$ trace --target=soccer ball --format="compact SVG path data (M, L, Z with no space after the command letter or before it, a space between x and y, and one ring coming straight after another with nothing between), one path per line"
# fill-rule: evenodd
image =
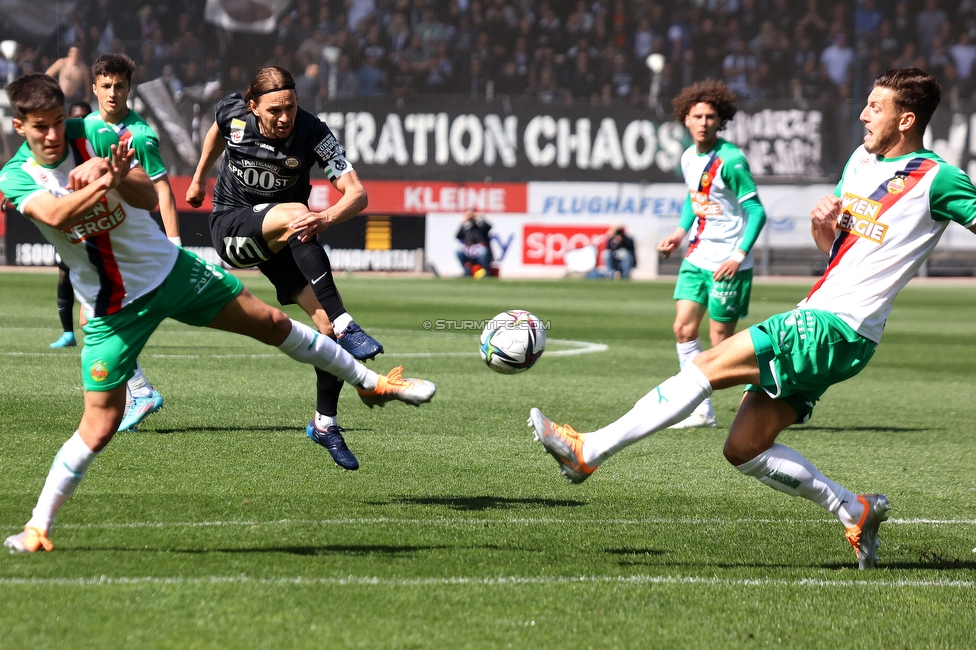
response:
M503 374L513 374L522 372L533 366L542 354L546 343L546 334L542 323L535 315L523 310L508 310L497 315L486 324L481 335L480 355L490 369Z

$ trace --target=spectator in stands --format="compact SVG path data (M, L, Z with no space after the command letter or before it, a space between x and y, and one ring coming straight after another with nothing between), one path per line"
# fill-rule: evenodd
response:
M824 69L817 60L807 60L799 72L791 79L791 93L798 106L805 109L810 102L824 98L829 91L830 83L827 79Z
M426 88L428 92L437 93L446 93L455 92L454 63L450 55L447 42L441 42L434 57L428 62L427 69Z
M512 97L520 96L524 91L525 87L517 74L516 62L512 59L508 59L502 65L496 77L495 86L495 94L500 96L505 95Z
M387 76L385 72L379 68L380 59L378 51L366 52L366 60L360 67L356 74L357 79L356 96L361 97L370 97L383 96L387 95Z
M346 4L348 8L347 13L347 24L350 30L356 31L361 21L368 18L374 11L376 6L374 0L349 0Z
M877 6L877 0L861 0L854 12L853 16L854 30L856 39L863 43L874 40L879 36L881 24L884 18L883 12Z
M325 31L317 27L311 37L301 43L295 53L297 60L301 67L306 68L311 64L316 64L320 62L323 56L324 48L328 45ZM300 101L300 105L306 105Z
M352 70L350 64L350 56L347 54L341 54L337 61L336 68L336 90L335 99L347 99L355 97L358 84L358 79L355 71Z
M765 90L767 96L785 96L792 65L790 54L793 47L785 33L779 30L771 20L762 21L760 34L757 38L760 66L765 65L767 69L761 85Z
M818 0L806 0L806 10L804 14L797 22L795 28L795 39L798 40L802 37L806 37L811 42L814 48L821 49L825 44L827 34L828 24L820 12L818 4Z
M630 71L626 58L622 53L618 53L614 59L613 67L608 84L611 90L613 98L617 102L622 102L631 101L637 88L633 82L633 76Z
M73 46L68 49L67 55L57 60L46 70L46 74L56 78L65 96L65 100L67 104L77 100L91 101L91 92L92 82L89 67L83 60L80 48L77 46Z
M631 39L633 43L633 52L636 62L643 62L652 52L654 40L657 35L650 27L650 19L646 16L642 16L639 20Z
M908 2L895 2L894 13L894 17L892 21L892 30L899 43L899 47L903 50L905 45L910 42L915 42L916 36L916 29L913 17L909 9Z
M696 80L705 79L717 79L721 76L725 52L723 46L724 40L716 27L714 18L708 14L702 21L699 27L693 30L692 37L692 50L694 54L694 76ZM638 58L637 63L642 64L647 55L642 58Z
M413 33L421 36L422 50L426 59L430 59L436 54L438 43L447 43L448 37L448 31L446 26L437 18L437 14L433 7L428 6L424 12L424 18L422 22L416 26Z
M885 19L881 22L877 39L877 45L884 62L883 68L888 69L890 62L896 58L901 51L901 46L897 38L894 33L893 24L890 20Z
M961 92L968 95L972 86L972 79L973 65L976 60L976 46L973 45L971 36L967 30L962 30L959 34L958 41L949 48L950 55L954 64L956 75Z
M482 59L477 56L471 56L468 64L468 68L462 82L461 90L463 95L472 98L484 98L487 86L488 78L483 66Z
M500 48L502 52L511 52L518 29L518 16L514 8L503 0L490 0L484 14L485 24L483 30L493 37L493 45Z
M901 54L891 62L891 67L895 69L914 66L915 62L919 56L916 45L914 41L908 41L904 46Z
M302 74L294 81L298 104L313 114L317 114L323 110L325 95L325 87L322 81L319 64L313 62L306 65Z
M941 25L948 20L948 15L940 6L938 0L925 0L924 7L915 17L915 24L918 47L921 54L927 56L931 53L932 43L939 32Z
M408 62L404 59L400 59L396 65L390 86L390 96L396 99L405 100L411 99L417 91L417 79Z
M748 48L746 40L740 39L734 43L733 52L726 56L723 62L723 76L726 84L734 93L747 95L749 91L749 74L756 69L758 63L755 56Z
M539 69L537 83L532 90L533 95L539 103L547 105L561 103L563 95L558 85L555 72L553 66L546 66Z
M386 27L386 33L387 39L390 44L391 55L401 52L407 45L411 36L411 30L407 21L406 13L402 11L397 11L393 13L390 24Z
M17 66L15 60L8 60L3 52L0 52L0 88L5 87L9 81L11 81L17 78Z
M821 53L820 62L824 66L827 77L834 86L840 98L850 98L850 74L855 52L847 44L847 37L842 31L834 35L832 44Z
M596 103L598 99L598 89L595 72L592 67L590 57L587 50L580 50L573 60L573 68L568 80L567 93L565 99L568 103L574 102L581 103Z
M163 67L159 78L169 91L175 102L177 102L182 98L183 90L183 82L176 76L172 65L166 63Z

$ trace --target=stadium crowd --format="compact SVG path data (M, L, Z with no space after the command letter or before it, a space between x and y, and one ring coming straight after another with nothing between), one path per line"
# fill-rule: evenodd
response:
M94 0L79 4L46 43L20 43L11 61L0 55L0 84L31 71L48 71L75 46L84 64L107 52L126 52L138 62L137 80L162 79L178 100L185 94L205 100L243 89L255 70L274 63L292 71L297 79L300 105L321 111L331 99L386 96L406 99L424 93L454 93L476 97L507 96L533 98L544 103L645 104L652 80L646 57L654 53L664 56L659 95L665 101L694 80L722 79L744 100L791 99L799 103L842 100L864 93L878 74L891 67L915 66L929 71L941 81L949 103L973 98L976 55L976 0L531 0L293 0L268 37L231 33L204 21L204 0L165 0L142 5L124 0Z

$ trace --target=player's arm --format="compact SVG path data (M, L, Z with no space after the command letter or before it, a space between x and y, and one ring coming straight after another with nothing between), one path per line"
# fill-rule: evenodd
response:
M154 210L158 203L158 197L155 189L144 169L139 166L131 168L126 175L124 180L118 185L117 190L121 198L131 206L149 211Z
M666 258L679 247L685 236L690 229L694 221L695 216L692 206L690 195L687 195L683 204L681 216L678 225L673 233L661 240L657 246L657 250Z
M135 165L130 167L124 178L116 189L122 199L131 206L147 210L153 210L156 205L155 190L149 191L152 186L147 174L141 166ZM93 157L72 169L70 173L67 188L76 191L95 181L106 173L110 160L103 158ZM135 153L130 147L129 151Z
M976 187L968 175L956 167L940 164L938 171L929 191L929 204L934 219L954 221L976 234Z
M835 228L837 220L841 212L842 201L837 195L826 195L820 199L811 211L811 232L816 245L824 254L829 254L835 238L836 233Z
M158 200L158 206L162 219L164 230L168 238L176 244L181 246L178 215L175 196L168 177L166 167L159 150L159 140L155 133L148 130L137 129L130 140L130 146L136 150L136 157L142 169L144 169L154 187L154 191Z
M342 194L342 198L333 205L320 212L309 212L293 222L290 227L300 232L299 238L303 241L333 225L346 221L362 211L368 204L368 198L365 190L357 174L353 169L332 180L333 187Z
M205 137L199 162L187 190L186 202L195 208L201 207L206 196L206 180L209 173L215 163L225 150L226 143L219 130L218 125L214 122Z
M177 245L181 245L178 213L175 196L167 175L152 182L154 187L154 191L158 199L159 210L167 237Z
M112 146L110 158L106 159L108 164L104 166L104 173L81 187L59 198L47 192L38 192L23 208L23 213L28 217L55 228L63 228L69 226L85 217L92 208L105 197L110 190L119 187L129 174L134 152L128 149L125 143Z
M742 262L752 249L766 221L766 216L764 208L757 196L754 194L740 204L746 214L746 223L742 238L733 254L717 268L713 275L715 281L730 278L737 274Z

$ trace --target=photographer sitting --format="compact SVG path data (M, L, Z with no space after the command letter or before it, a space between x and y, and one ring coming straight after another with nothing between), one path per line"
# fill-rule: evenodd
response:
M612 278L619 277L623 279L629 279L632 270L636 264L636 258L634 240L625 233L623 223L613 223L607 232L606 248L602 253L602 262L606 269L607 275Z
M493 259L490 244L490 234L491 225L485 220L484 216L472 210L467 213L456 235L457 239L462 243L462 247L457 253L458 259L464 269L464 274L479 279L490 273L490 266Z

